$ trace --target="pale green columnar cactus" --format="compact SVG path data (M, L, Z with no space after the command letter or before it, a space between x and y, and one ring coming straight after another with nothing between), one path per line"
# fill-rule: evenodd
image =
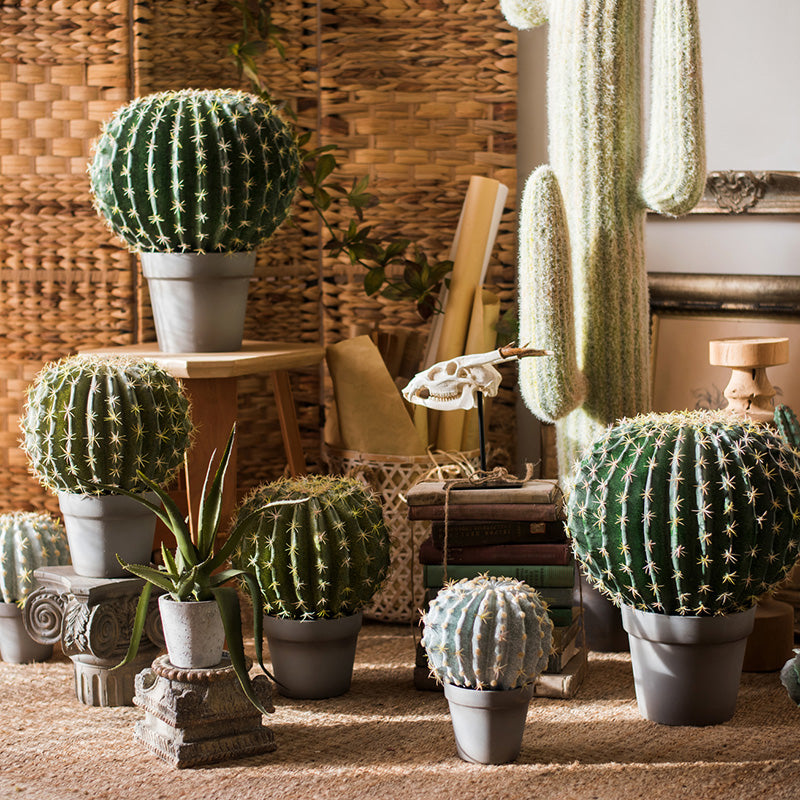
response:
M642 161L641 82L641 48L643 8L641 0L500 0L507 20L518 28L531 28L549 20L548 114L551 164L533 172L526 187L520 219L519 308L521 341L553 350L553 357L520 361L520 388L527 405L540 419L556 420L560 474L568 485L573 465L582 450L612 422L650 409L648 292L643 253L643 227L647 208L671 216L690 211L702 194L705 177L704 139L696 4L694 0L655 0L652 45L652 77L650 128L646 158Z
M651 414L621 421L596 440L579 464L568 504L568 526L575 552L587 572L589 580L616 603L664 614L698 616L729 613L750 608L758 597L785 579L800 554L800 454L788 447L773 429L722 412L678 412L670 414Z
M523 582L514 579L480 576L447 584L434 598L423 618L424 629L422 643L426 650L431 670L439 682L474 689L509 690L532 683L546 667L552 647L552 623L547 613L547 607L535 590Z
M295 138L275 107L254 95L230 90L188 90L147 95L121 108L104 127L89 168L97 211L107 220L112 229L135 250L147 252L235 252L252 250L271 235L287 216L298 183L299 156Z
M193 431L188 400L179 382L154 362L119 357L77 355L44 366L28 390L26 407L21 421L22 443L32 471L44 486L53 493L103 494L98 485L113 486L136 492L146 491L147 487L137 475L138 470L157 484L166 484L182 464Z
M22 607L31 590L35 587L34 570L42 566L68 565L70 560L68 543L64 529L58 520L44 513L32 512L13 512L0 515L0 599L7 603L15 602Z
M384 522L380 499L357 479L331 476L309 476L277 481L257 488L244 501L237 514L245 531L238 549L231 560L234 567L254 572L261 588L266 614L295 619L331 618L351 615L368 603L384 581L390 565L390 539ZM296 504L265 508L271 502L302 500Z

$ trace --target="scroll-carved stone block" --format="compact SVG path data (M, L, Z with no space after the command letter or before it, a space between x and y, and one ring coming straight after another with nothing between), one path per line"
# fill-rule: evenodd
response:
M198 766L270 752L276 749L272 730L262 724L261 715L246 698L227 655L219 666L206 669L188 670L175 668L165 655L156 659L151 667L136 675L134 704L145 710L145 718L136 723L134 736L160 758L178 768ZM273 711L271 684L264 675L253 678L253 688L264 708Z

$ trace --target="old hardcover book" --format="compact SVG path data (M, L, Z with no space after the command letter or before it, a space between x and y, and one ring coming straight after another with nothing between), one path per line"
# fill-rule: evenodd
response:
M514 543L566 543L566 535L563 522L559 521L543 522L515 521L461 521L449 519L447 526L447 541L449 547L505 544ZM430 521L431 538L435 547L443 548L445 539L445 521Z
M581 634L581 625L579 624L571 635L563 639L558 649L554 649L549 658L547 668L543 671L546 673L556 673L561 672L572 658L581 648L583 644L583 637Z
M555 504L497 503L484 503L482 504L450 504L447 508L447 519L454 521L471 521L475 522L502 521L553 522L565 520L563 506ZM413 521L422 520L445 520L445 505L408 505L408 519Z
M450 505L503 503L510 504L538 504L559 505L563 504L562 494L557 481L542 479L528 481L520 486L472 487L455 487L450 490L448 500ZM409 489L407 496L408 506L429 505L445 505L448 481L426 481L418 483Z
M525 542L500 544L457 546L448 546L446 562L450 565L461 564L478 564L569 565L573 563L571 548L566 542L544 543ZM441 564L444 560L444 550L434 544L433 535L420 544L418 557L421 564ZM452 541L448 534L448 542Z
M534 685L533 696L538 697L543 697L567 699L572 698L578 691L586 675L588 668L588 664L585 650L581 649L573 656L562 671L558 673L546 673L539 676Z
M553 641L552 646L555 651L560 651L566 642L575 637L582 628L582 623L583 611L579 607L571 623L565 626L554 626L553 633Z
M423 564L423 573L424 585L432 587L442 586L446 580L459 580L485 574L491 577L505 577L520 580L537 589L547 602L556 606L571 606L573 589L575 581L575 565L496 565L454 564L448 563L446 567L441 564Z

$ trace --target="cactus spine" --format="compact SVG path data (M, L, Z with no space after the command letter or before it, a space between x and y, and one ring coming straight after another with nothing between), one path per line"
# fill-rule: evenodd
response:
M719 412L683 412L671 414L650 414L619 422L596 441L579 465L568 503L568 524L576 555L582 561L590 581L616 602L659 613L701 616L749 609L758 597L784 579L800 553L800 458L769 428Z
M523 686L534 681L547 665L552 645L552 624L545 605L535 590L519 580L481 576L447 584L431 602L429 609L423 618L424 630L422 639L432 671L438 681L468 688L504 690Z
M147 491L137 475L138 470L157 483L166 483L183 461L183 456L190 443L192 427L188 400L179 382L155 363L117 357L78 355L46 365L29 388L21 427L23 435L22 446L27 454L32 471L46 488L55 493L103 494L98 484L112 485L134 492Z
M60 522L46 514L34 512L13 512L0 515L0 593L2 601L7 603L16 602L21 606L35 585L33 571L40 566L65 565L70 563L68 543L64 529Z
M271 236L288 214L299 176L299 157L295 139L275 107L251 94L229 90L188 90L158 93L139 98L120 109L105 125L89 168L96 207L114 231L134 249L146 252L222 252L251 250Z
M696 5L694 0L655 0L652 58L652 104L648 151L643 165L641 153L641 0L501 0L506 19L518 28L531 28L549 20L548 114L551 164L533 172L526 186L520 218L519 308L521 341L554 350L550 359L523 359L520 363L520 389L529 408L543 420L556 420L561 477L567 480L577 456L609 423L649 410L648 294L643 255L643 227L646 209L674 216L690 210L702 194L705 176L702 109Z
M355 479L331 476L310 476L282 480L258 487L243 503L237 515L245 531L238 550L231 559L234 566L254 572L262 591L266 613L276 616L297 619L331 618L353 614L369 602L387 576L390 560L390 542L378 497ZM265 504L276 501L300 499L306 502L261 510Z

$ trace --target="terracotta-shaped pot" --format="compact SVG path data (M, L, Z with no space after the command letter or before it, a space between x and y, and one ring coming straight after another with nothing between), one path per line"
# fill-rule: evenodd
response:
M330 619L297 620L268 616L264 617L264 631L267 637L274 674L279 692L286 697L306 699L319 699L337 696L350 690L358 635L363 620L361 611L350 616Z
M662 724L703 726L725 722L734 714L747 638L753 627L756 607L740 613L706 617L672 616L642 611L622 605L622 622L629 636L637 702L643 717Z
M6 662L19 664L43 661L49 660L53 652L53 645L43 645L33 640L25 628L21 609L14 603L0 602L0 657Z
M117 554L128 563L149 564L151 560L156 520L154 513L144 506L125 495L108 495L96 496L58 493L59 505L63 515L74 571L82 577L103 578L131 577L119 563ZM159 498L153 493L148 493L144 496L156 503Z
M503 764L515 761L520 752L528 708L533 690L533 684L511 690L478 690L444 683L444 693L449 705L458 755L465 761L483 764Z
M225 638L221 615L216 600L175 602L169 594L159 596L159 608L166 645L170 662L176 667L183 669L201 669L215 666L221 662Z
M249 283L255 269L255 251L231 253L141 253L143 274L147 280L159 347L162 352L176 353L237 351L241 349Z

